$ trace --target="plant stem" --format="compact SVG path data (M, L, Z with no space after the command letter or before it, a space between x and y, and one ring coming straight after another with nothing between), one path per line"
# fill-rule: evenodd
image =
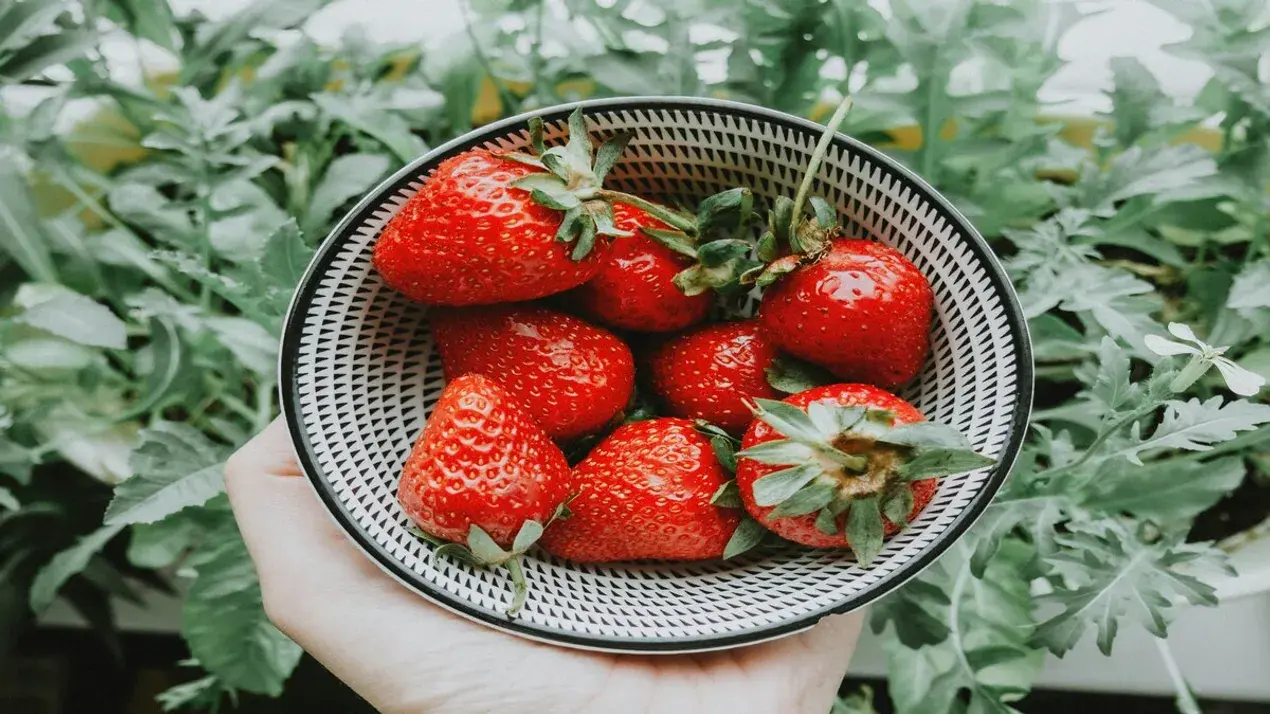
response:
M1141 407L1131 412L1101 431L1095 439L1077 460L1063 466L1043 471L1037 474L1037 477L1042 477L1052 478L1056 475L1076 470L1091 460L1099 449L1108 439L1122 428L1142 417L1155 409L1156 405L1152 404L1148 407Z
M594 197L609 201L621 203L643 210L676 229L686 233L695 234L696 228L695 218L687 216L662 205L651 202L637 196L618 191L607 189L599 189L595 191Z
M1155 637L1155 642L1175 691L1176 695L1175 701L1177 709L1181 714L1202 714L1202 711L1191 689L1172 654L1167 642L1164 638Z
M838 128L845 118L853 103L852 97L848 94L839 105L828 122L809 161L794 199L792 211L791 235L797 235L797 226L801 219L802 210L810 192L811 187L827 153L828 148L832 141Z

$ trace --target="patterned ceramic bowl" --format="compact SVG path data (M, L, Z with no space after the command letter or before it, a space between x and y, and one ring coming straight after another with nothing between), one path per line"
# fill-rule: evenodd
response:
M358 204L322 245L295 294L282 343L280 371L284 411L304 470L341 528L386 572L431 601L474 620L526 637L570 646L609 651L670 652L702 651L756 643L807 629L826 614L851 611L897 588L946 550L984 510L1012 466L1024 437L1033 388L1033 367L1025 320L1006 274L977 231L935 190L896 161L841 134L835 137L813 191L838 207L846 233L873 237L905 253L930 279L936 298L931 354L920 376L901 393L932 420L954 426L968 436L977 451L997 459L995 466L943 479L937 496L909 528L889 541L870 569L859 568L848 552L785 546L725 562L577 565L534 550L523 562L530 589L527 604L514 619L503 614L511 598L510 579L502 569L482 570L433 555L433 547L412 534L394 495L400 468L445 383L423 308L384 285L372 267L372 247L381 229L444 159L474 147L506 151L528 146L528 114L481 128L428 153L397 172ZM732 186L749 186L761 200L793 194L823 127L789 115L739 103L685 98L626 98L582 102L588 126L595 141L624 129L636 135L607 180L609 187L664 200L695 200ZM548 144L562 136L572 104L536 112L546 123Z

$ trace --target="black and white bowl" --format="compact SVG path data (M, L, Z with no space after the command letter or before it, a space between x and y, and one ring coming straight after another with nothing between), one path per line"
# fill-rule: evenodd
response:
M931 354L920 376L901 393L932 420L955 426L997 465L942 480L937 496L909 528L890 540L871 568L860 569L847 551L815 550L791 546L730 561L681 564L577 565L536 552L523 563L530 590L527 603L514 620L503 614L512 596L508 575L434 557L432 547L412 534L394 495L400 468L445 383L423 308L384 285L372 267L372 247L381 229L444 159L471 148L521 149L529 142L526 114L481 128L434 150L409 164L363 199L325 240L296 291L284 333L279 366L283 408L303 469L335 519L364 552L396 579L441 606L488 625L534 639L595 650L639 652L692 652L751 644L807 629L824 615L854 610L899 587L947 549L983 511L1006 477L1023 440L1032 397L1033 367L1025 320L1007 276L980 235L940 194L896 161L841 134L835 137L813 190L838 208L848 234L872 237L901 250L926 274L937 296ZM663 200L694 200L733 186L748 186L763 200L793 194L823 127L789 115L739 103L687 98L625 98L581 102L594 140L628 129L637 134L606 181L610 187ZM572 104L535 112L546 123L548 144L562 136Z

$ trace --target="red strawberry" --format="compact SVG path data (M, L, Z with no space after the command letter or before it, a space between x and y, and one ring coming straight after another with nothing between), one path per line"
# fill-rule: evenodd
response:
M758 317L769 337L781 350L828 369L841 379L895 387L916 376L929 351L929 333L934 295L925 277L911 262L893 248L868 240L840 240L836 210L822 199L808 194L834 132L850 106L849 98L837 109L813 153L795 198L777 197L768 220L769 230L760 238L758 255L768 266L748 271L741 280L766 287ZM780 256L781 244L787 244L792 253ZM813 215L803 215L808 205Z
M447 381L473 371L494 379L532 415L552 439L567 440L600 430L621 412L630 398L634 380L634 362L629 348L612 333L572 316L532 305L503 305L472 308L434 310L429 317Z
M436 305L467 305L528 300L567 290L592 278L606 263L610 247L607 238L596 241L594 248L574 259L572 246L555 239L562 220L559 212L532 202L530 191L513 185L514 180L542 171L483 150L472 150L444 161L416 194L385 227L374 248L374 265L387 284L413 300Z
M425 532L448 541L464 542L475 524L500 545L509 546L525 521L532 520L544 525L570 494L573 480L563 454L519 403L493 381L478 374L465 374L447 384L404 466L397 495L406 514Z
M742 519L742 511L712 505L711 500L731 477L717 461L709 439L697 431L688 419L660 418L623 425L597 447L574 471L579 495L568 504L572 515L550 527L540 542L549 553L579 562L606 562L648 559L671 560L699 560L720 558Z
M672 415L709 421L734 435L740 435L754 418L747 403L751 398L778 398L779 393L768 384L766 372L777 356L776 348L763 334L757 321L748 320L714 325L670 339L655 352L650 361L653 388Z
M929 334L934 298L930 285L918 268L895 249L871 240L834 240L828 251L814 262L800 266L769 287L764 294L758 317L771 340L782 350L822 366L843 379L893 387L911 380L919 371L929 351Z
M691 259L658 243L641 232L628 238L621 238L613 248L612 258L591 281L576 289L571 295L585 314L606 325L629 330L654 332L678 330L701 322L708 314L712 302L710 293L687 296L673 282L674 277L692 265ZM664 224L641 211L618 204L615 208L617 227L632 231L637 223L647 226L666 228Z
M871 385L837 384L807 390L779 402L757 400L759 413L742 440L743 451L738 452L737 486L746 509L761 523L784 538L813 547L851 547L861 564L866 565L880 552L884 538L899 531L903 524L917 516L935 494L937 477L990 465L993 461L972 451L965 437L950 427L923 421L922 414L902 399Z

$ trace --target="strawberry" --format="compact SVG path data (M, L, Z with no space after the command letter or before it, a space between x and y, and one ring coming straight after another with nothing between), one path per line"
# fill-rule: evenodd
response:
M767 335L781 350L824 367L839 378L890 387L901 385L917 375L929 351L929 336L934 296L929 284L921 272L896 249L870 240L834 240L828 251L816 261L799 267L766 289L757 315Z
M621 412L630 398L634 381L634 361L629 348L612 333L572 316L534 305L501 305L433 310L429 317L447 381L468 373L477 372L495 380L532 415L552 439L567 440L600 430Z
M438 552L482 565L508 565L517 591L509 614L514 614L524 599L524 580L515 558L530 547L567 500L573 488L573 477L563 454L519 403L493 381L478 374L466 374L448 383L405 463L398 486L398 500L407 516L427 535L452 543L441 547Z
M632 331L663 332L683 329L705 320L713 302L709 290L730 288L738 283L740 274L756 264L750 259L751 244L738 238L709 240L712 229L729 229L738 235L747 228L752 208L752 193L747 189L731 189L703 200L695 217L682 216L663 207L659 219L638 208L631 208L619 203L614 206L617 228L636 234L616 242L611 259L592 280L570 294L583 313L603 324Z
M445 160L385 228L374 247L373 263L386 284L418 302L459 306L529 300L568 290L594 277L608 260L611 238L632 234L615 226L614 202L621 201L674 220L667 209L630 195L603 189L602 182L632 136L628 133L614 136L594 154L579 108L569 118L570 135L566 146L544 147L542 119L535 117L529 121L533 154L515 152L499 154L476 148Z
M661 418L625 424L602 442L573 471L579 493L569 505L571 516L549 527L540 543L551 554L579 562L593 563L647 559L670 560L702 560L722 557L742 520L742 510L713 505L711 500L729 481L730 476L718 462L709 439L697 431L691 421L674 418Z
M922 414L904 400L879 388L862 384L835 384L807 390L781 401L757 400L756 417L741 442L736 481L743 504L755 519L786 539L814 547L851 547L861 565L868 565L880 551L885 537L893 534L918 515L935 494L937 477L968 471L991 464L993 460L973 452L967 439L953 428L925 421Z
M691 266L691 260L643 234L620 240L614 247L611 259L594 278L571 293L583 313L603 324L618 328L639 331L674 331L699 323L706 318L712 303L709 293L687 296L673 282L674 276ZM620 203L615 209L618 227L623 227L623 207Z
M916 266L895 249L873 241L840 238L836 210L821 198L807 196L833 135L850 105L849 98L839 107L813 153L795 198L778 197L769 216L768 231L759 239L759 258L768 265L748 271L741 280L767 287L757 316L768 336L781 350L826 368L840 379L894 387L915 378L929 352L929 334L934 298L929 282ZM777 247L786 243L793 253L780 256ZM804 216L804 206L810 205L813 216Z
M748 320L708 326L671 339L657 349L650 359L652 386L670 414L709 422L739 436L754 418L747 401L753 398L777 398L779 393L768 384L766 372L773 364L777 356L776 348L764 335L757 321Z

